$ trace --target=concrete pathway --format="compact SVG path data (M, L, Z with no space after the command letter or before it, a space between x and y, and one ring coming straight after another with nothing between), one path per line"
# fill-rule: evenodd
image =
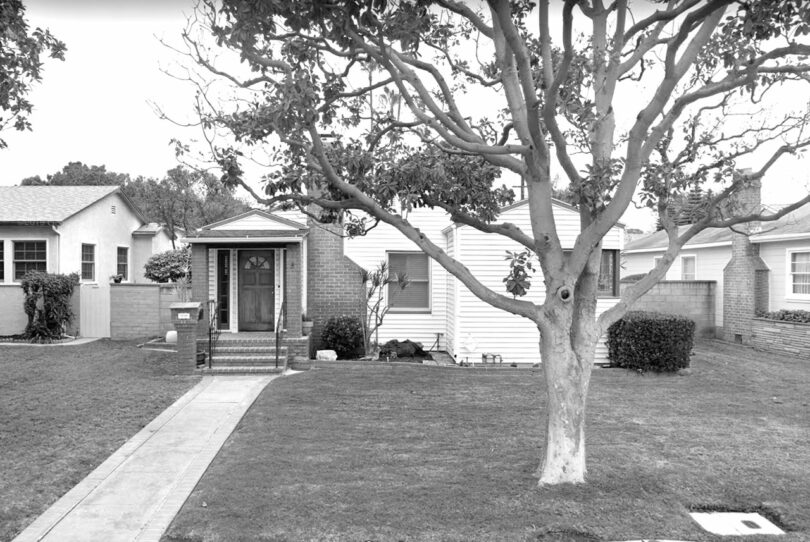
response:
M47 510L16 538L14 542L45 541L72 542L158 541L243 415L266 385L279 375L240 375L236 376L208 376L139 432L82 481Z

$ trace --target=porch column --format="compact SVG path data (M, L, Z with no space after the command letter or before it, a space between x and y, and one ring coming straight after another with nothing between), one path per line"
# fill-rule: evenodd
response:
M303 274L301 245L298 243L290 243L285 246L286 251L285 266L286 279L284 295L287 303L286 310L287 319L286 326L287 331L286 336L291 337L300 337L303 335L302 328L302 275Z

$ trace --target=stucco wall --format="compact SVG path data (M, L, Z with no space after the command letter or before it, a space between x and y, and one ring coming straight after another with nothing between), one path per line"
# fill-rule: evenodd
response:
M714 316L717 284L713 281L662 281L657 284L633 305L632 310L638 310L671 313L685 316L695 321L696 325L696 336L714 337L716 332ZM630 283L621 283L622 290L628 287Z

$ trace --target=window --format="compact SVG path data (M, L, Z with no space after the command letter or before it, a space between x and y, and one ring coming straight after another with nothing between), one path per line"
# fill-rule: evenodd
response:
M614 297L618 296L618 250L602 250L600 268L597 289L597 295L602 296Z
M16 241L13 243L14 249L14 276L15 280L20 280L24 275L30 271L36 271L47 272L46 241L42 241Z
M396 282L389 284L388 289L388 300L392 312L403 312L430 311L430 277L428 257L425 253L388 253L389 271L392 275L400 276L404 275L409 282L407 287L402 290Z
M789 285L791 293L804 296L810 296L810 251L800 252L789 252L790 261L789 264Z
M696 256L681 256L681 280L686 281L692 281L696 280Z
M128 280L128 247L117 247L117 268L116 273L122 276L122 280Z
M91 281L95 280L95 245L87 244L82 244L81 249L81 279Z
M663 259L663 257L654 257L653 267L657 267L659 264Z

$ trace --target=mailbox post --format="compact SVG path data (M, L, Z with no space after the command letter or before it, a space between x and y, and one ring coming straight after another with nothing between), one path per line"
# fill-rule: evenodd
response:
M185 373L191 373L196 369L197 333L197 326L198 320L202 318L202 304L199 302L177 302L170 305L172 323L177 331L177 359L180 372Z

